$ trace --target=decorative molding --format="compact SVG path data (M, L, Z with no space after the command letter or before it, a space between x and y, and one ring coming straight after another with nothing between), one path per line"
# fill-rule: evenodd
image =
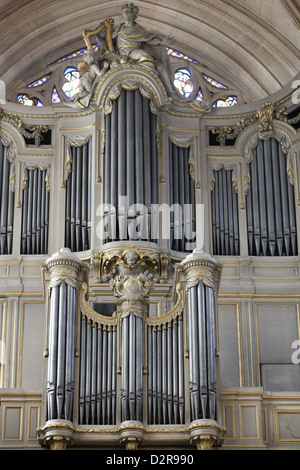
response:
M261 110L258 110L247 116L237 123L235 127L227 126L218 128L216 127L211 129L212 134L217 135L216 141L223 147L226 145L226 141L236 139L246 128L255 123L258 123L259 129L259 138L263 140L268 140L273 132L273 121L275 120L290 123L287 117L286 108L279 108L278 105L267 102L262 105Z
M2 109L0 109L0 121L2 120L6 122L15 128L24 138L33 139L37 147L39 147L44 138L42 134L46 133L49 129L48 126L40 125L36 125L26 128L20 118L16 116L14 116L10 113L8 113Z

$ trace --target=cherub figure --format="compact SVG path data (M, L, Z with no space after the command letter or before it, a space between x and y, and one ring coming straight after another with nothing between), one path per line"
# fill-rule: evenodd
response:
M78 66L78 70L81 76L79 83L79 93L75 94L72 98L72 102L77 102L82 100L90 102L89 101L100 78L106 73L110 65L108 61L103 59L101 54L99 60L97 56L93 51L88 51L84 57L84 62L81 62ZM89 103L83 103L86 105Z

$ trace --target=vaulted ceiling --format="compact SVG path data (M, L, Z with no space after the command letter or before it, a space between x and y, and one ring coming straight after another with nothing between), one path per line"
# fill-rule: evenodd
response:
M300 0L143 0L135 2L140 8L138 22L148 30L174 38L173 47L191 56L215 72L216 78L221 77L242 90L247 101L252 101L262 99L278 91L294 79L300 71ZM65 54L84 47L82 33L84 29L96 26L106 18L113 17L118 25L121 20L121 10L124 0L14 0L0 0L0 78L6 83L7 89L32 78L37 78L47 71L47 66Z

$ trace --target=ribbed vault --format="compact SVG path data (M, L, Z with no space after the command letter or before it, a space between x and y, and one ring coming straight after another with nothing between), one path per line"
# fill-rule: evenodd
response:
M295 11L300 8L295 0L292 9L281 0L163 0L135 1L140 8L139 23L149 30L173 37L175 41L172 46L196 59L203 64L205 71L213 71L216 78L220 77L241 90L246 101L254 101L275 93L292 80L300 71L300 47L299 25L295 18ZM81 35L85 28L94 27L107 17L113 17L117 24L121 21L120 8L125 0L113 0L105 1L87 0L83 2L78 0L20 0L13 3L9 0L2 0L0 8L0 78L5 81L8 91L17 85L27 85L31 80L47 72L47 66L65 54L85 46Z

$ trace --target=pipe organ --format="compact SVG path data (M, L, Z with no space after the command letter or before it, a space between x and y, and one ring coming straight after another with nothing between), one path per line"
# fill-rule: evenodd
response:
M261 385L259 343L255 344L261 304L254 299L272 296L261 282L263 269L279 265L270 275L273 288L282 263L288 280L298 272L299 196L297 143L286 123L275 120L273 132L262 133L256 121L243 128L235 146L211 148L207 139L213 116L200 106L170 97L156 74L138 64L124 64L111 69L100 81L89 109L59 106L53 110L34 110L23 116L27 126L36 119L50 126L53 139L51 147L27 147L15 127L1 119L0 150L0 247L3 264L12 253L15 264L7 269L0 263L0 283L5 275L5 288L12 303L8 309L1 296L0 338L4 338L7 327L19 305L23 311L14 336L36 314L34 322L45 321L38 331L44 331L44 348L41 413L38 428L38 444L52 449L79 448L110 448L143 449L156 447L212 449L221 447L226 439L225 419L231 408L222 409L221 360L229 369L228 376L240 374L234 383L237 387ZM20 353L24 338L20 332L20 341L9 364L21 364L30 347ZM230 354L234 348L241 364L238 372L231 370ZM17 374L9 374L8 367L0 370L2 383L11 383ZM199 226L197 207L205 203L204 226ZM102 233L98 233L100 205L103 209ZM246 405L237 403L237 409L248 417ZM204 247L198 247L200 229L204 234ZM162 236L162 224L169 229L170 238ZM227 327L223 322L237 319L237 326ZM38 281L32 276L37 264L39 269ZM223 313L221 329L218 317L220 306ZM42 290L39 284L42 265ZM36 306L28 312L27 304ZM224 357L220 348L226 344ZM236 335L232 344L227 338ZM232 430L237 422L232 418ZM257 446L262 441L255 437Z
M48 250L49 224L49 202L50 198L49 191L49 181L47 169L39 168L34 166L33 168L26 168L23 180L23 194L22 219L21 254L46 254Z
M184 147L176 145L170 139L169 144L169 163L170 185L169 184L171 217L170 226L170 248L177 252L188 252L192 251L190 247L195 241L195 185L191 175L190 161L189 157L190 153L190 147Z
M212 218L212 236L213 252L215 255L228 256L238 256L240 253L239 227L238 212L238 196L234 186L233 170L218 169L218 171L214 170L214 177L212 180L213 187L212 188L211 214Z
M111 112L105 116L105 133L104 178L105 183L104 194L104 207L106 222L106 242L121 240L134 240L155 241L155 231L151 224L151 205L158 204L158 193L159 189L158 174L157 139L157 117L151 110L149 99L143 97L138 88L137 90L123 90L118 98L113 104Z
M287 171L288 167L287 162L287 158L283 151L281 143L274 137L272 139L266 140L260 140L257 147L253 151L253 161L248 166L249 183L246 200L247 202L247 218L248 234L249 254L256 256L293 256L297 255L297 238L294 189Z
M91 172L92 152L91 143L90 139L87 143L69 146L68 168L69 168L66 184L65 207L65 246L69 248L74 252L84 251L90 249L91 245Z

